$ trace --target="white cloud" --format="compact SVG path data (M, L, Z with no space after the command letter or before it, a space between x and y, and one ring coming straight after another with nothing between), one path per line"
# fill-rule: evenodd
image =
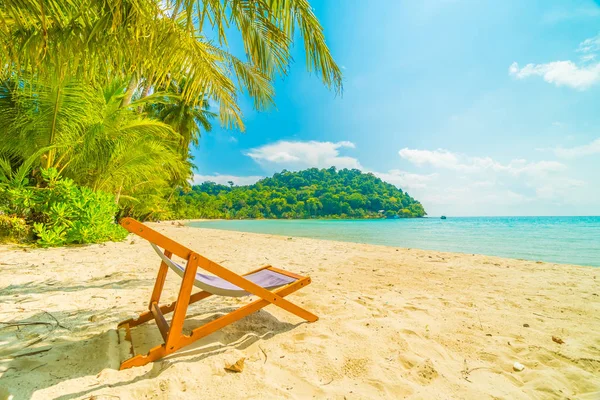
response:
M422 150L405 148L398 151L401 157L419 166L427 164L437 167L455 169L460 165L457 155L446 150L440 149L431 151L429 150Z
M402 171L394 168L386 173L382 172L371 172L384 181L392 184L404 190L421 189L426 187L428 183L437 178L438 174L435 173L431 174L418 174Z
M495 186L496 182L494 181L476 181L471 183L472 186L475 187L487 188Z
M207 181L213 182L226 185L231 181L236 185L248 185L256 183L259 180L265 178L262 176L243 176L223 175L219 174L211 175L205 175L195 174L192 179L191 184L200 184Z
M562 171L567 167L564 164L554 161L529 162L521 159L516 159L507 164L503 164L494 160L489 157L470 157L451 152L445 149L429 150L410 149L404 148L399 151L399 155L404 159L418 166L429 165L433 167L458 171L465 173L480 173L488 171L497 172L503 172L515 176L525 174L537 176L543 174Z
M581 58L580 58L583 63L590 62L597 58L595 54L588 54L581 56Z
M594 63L598 52L600 52L600 35L587 39L580 43L576 52L584 54L580 57L581 65L569 60L537 64L530 63L521 68L517 62L513 62L509 68L509 75L516 77L518 79L523 79L535 76L541 76L546 82L560 86L565 86L580 90L585 90L600 82L600 63Z
M552 181L544 182L539 186L534 189L538 198L543 199L547 199L552 200L563 197L566 193L567 195L573 189L585 186L585 182L577 179L565 178L560 178Z
M580 43L578 49L576 50L577 52L586 53L598 52L600 49L600 34L596 36L595 37L589 38Z
M569 148L558 147L558 148L551 149L558 157L562 158L569 159L597 154L600 154L600 138L599 138L585 145L578 146Z
M579 66L571 61L556 61L544 64L528 64L521 69L515 61L509 68L509 74L519 79L524 79L533 76L541 76L546 82L554 84L557 86L566 86L580 90L584 90L600 82L600 63L583 66Z
M326 168L334 166L340 169L347 168L363 169L357 158L340 155L340 149L347 148L355 148L354 144L348 141L332 142L308 141L280 141L275 143L264 145L250 150L245 154L264 167L284 168L293 170L313 167L322 168Z
M431 215L449 214L454 215L507 215L507 210L514 207L518 207L536 200L533 198L505 188L499 188L492 190L471 185L456 187L451 183L446 186L438 187L420 194L418 198L424 205L427 212Z
M398 182L400 187L404 184L412 184L411 195L421 201L430 215L450 214L455 215L538 215L564 212L565 207L582 203L581 198L589 198L589 194L592 189L584 180L570 177L567 165L557 161L550 160L534 161L522 159L514 159L509 162L501 162L490 157L470 156L443 149L429 150L403 148L399 152L400 157L418 167L426 167L434 170L428 175L407 173L414 181ZM393 174L377 174L383 179L395 183Z

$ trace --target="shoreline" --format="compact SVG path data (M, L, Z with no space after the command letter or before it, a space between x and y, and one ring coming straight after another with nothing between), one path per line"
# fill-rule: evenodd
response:
M124 242L51 249L13 249L0 245L3 279L0 285L0 312L3 321L52 321L44 312L51 313L62 325L27 350L49 349L37 355L0 359L1 382L19 398L84 398L107 395L130 399L161 394L183 399L231 397L232 393L259 393L266 398L412 398L593 398L600 395L600 333L595 329L600 323L600 269L564 264L540 263L480 255L471 255L317 239L188 227L162 222L149 225L225 267L240 273L268 264L311 276L313 284L290 296L290 300L319 315L320 320L310 325L272 305L203 339L188 348L154 364L123 371L113 370L118 352L115 333L116 323L145 310L160 261L145 240L131 235ZM247 304L248 299L217 298L190 306L187 330L201 324L216 311ZM155 326L147 324L134 329L134 342L139 353L162 340ZM168 302L176 296L181 279L169 273L162 302ZM0 340L4 340L3 354L24 344L6 329L0 331ZM245 356L247 366L241 374L226 373L223 367ZM21 333L46 335L43 325ZM522 372L513 371L515 361L526 366ZM565 341L562 345L554 342L552 336Z
M244 233L252 233L262 235L269 235L285 237L304 238L309 239L331 241L345 243L350 243L365 244L369 245L390 247L409 250L414 249L452 254L457 254L474 256L476 255L501 258L519 261L563 265L567 265L596 268L600 268L600 265L594 265L590 264L544 260L543 257L532 258L522 258L478 252L434 249L430 248L424 248L416 246L412 247L400 246L389 244L384 244L369 242L319 237L305 236L290 234L286 234L262 232L255 232L231 229L226 229L203 227L189 226L189 222L223 222L246 221L290 221L290 223L297 221L309 221L311 220L275 219L267 219L253 220L249 219L243 220L211 219L203 219L201 220L177 220L177 222L195 229L203 229L219 231L224 231ZM323 221L348 222L357 220L320 220Z
M600 269L600 267L589 265L585 265L569 263L563 263L539 260L507 257L478 253L470 253L455 251L450 251L427 249L412 247L393 246L387 245L361 242L329 239L324 239L305 236L284 235L271 233L262 233L213 228L199 227L190 227L188 228L196 229L200 229L208 231L231 232L243 234L271 237L283 239L298 239L318 241L329 242L341 244L352 244L369 246L401 250L404 251L417 251L437 253L445 255L449 257L454 256L478 256L508 261L526 262L538 264L546 264L552 266L560 266L582 268L596 268ZM192 221L195 222L206 222L212 220L205 220L203 221ZM155 223L146 223L151 226ZM221 220L225 222L230 220Z
M579 264L555 262L535 259L528 259L499 256L489 254L439 250L410 247L395 246L380 244L351 241L318 238L303 236L286 235L270 233L262 233L223 229L187 226L187 222L232 221L224 219L195 219L191 220L169 220L158 222L145 222L146 225L159 229L162 225L173 225L177 227L219 232L227 232L268 237L273 237L283 239L297 239L330 242L341 244L353 244L385 248L396 249L404 251L417 251L437 253L443 254L449 257L453 256L478 256L508 261L525 262L539 264L546 264L552 266L560 266L582 268L600 269L598 266ZM106 242L99 244L73 244L65 246L45 248L33 246L29 243L0 243L0 254L3 250L7 251L16 250L26 251L59 249L82 248L90 246L102 246L108 243L113 244L122 242ZM130 239L129 235L125 241Z

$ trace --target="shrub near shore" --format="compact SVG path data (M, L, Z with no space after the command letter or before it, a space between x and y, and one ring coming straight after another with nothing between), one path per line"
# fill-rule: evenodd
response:
M16 185L12 187L8 184L0 187L0 241L13 241L21 242L31 240L44 247L72 244L97 243L110 240L123 240L128 233L114 222L118 208L112 195L77 185L70 179L60 177L55 168L40 170L41 180L39 186Z

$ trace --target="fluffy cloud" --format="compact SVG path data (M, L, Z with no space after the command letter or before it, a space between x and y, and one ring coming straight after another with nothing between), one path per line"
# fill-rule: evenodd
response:
M401 157L416 165L420 166L428 164L437 167L455 169L460 165L458 158L455 154L443 149L433 150L424 150L403 148L399 152Z
M250 150L245 154L264 167L283 168L294 170L312 167L323 168L334 166L340 169L347 168L363 169L361 165L356 158L340 155L340 149L347 148L355 148L354 144L348 141L332 142L306 141L280 141L275 143L264 145Z
M510 75L514 76L518 79L522 79L534 76L541 76L546 82L554 84L557 86L566 86L580 90L584 90L600 82L600 63L582 66L577 65L571 61L557 61L544 64L528 64L521 69L515 61L509 68ZM593 55L587 55L586 59L591 61Z
M567 165L556 161L533 161L521 159L514 159L506 164L489 157L475 157L453 152L443 149L429 150L404 148L399 151L400 157L417 167L426 167L434 172L428 175L411 173L407 175L414 179L410 194L421 201L431 215L447 214L462 215L513 215L555 213L567 206L580 203L582 198L589 198L590 187L585 181L569 177ZM383 179L401 186L411 181L394 181L394 174L376 174ZM587 145L584 152L591 152ZM566 152L575 149L561 149Z
M467 173L479 173L488 171L495 172L502 172L517 176L523 174L535 175L536 176L543 174L562 171L567 167L563 164L558 162L552 161L529 162L521 159L516 159L507 164L503 164L494 160L489 157L469 157L448 151L443 149L431 150L410 149L404 148L399 151L400 157L418 166L429 165L433 167L447 169Z
M568 148L559 147L551 150L559 157L567 159L571 159L579 157L592 155L596 154L600 154L600 138L599 138L585 145Z
M580 43L576 51L583 54L580 61L581 66L570 60L562 61L557 61L541 64L528 64L521 68L516 61L509 68L509 74L518 79L523 79L535 76L542 77L546 82L560 86L565 86L580 90L585 90L600 82L600 63L592 63L600 49L600 35L589 38Z
M394 168L386 173L382 172L371 172L384 181L392 184L405 190L420 189L424 188L433 180L438 177L438 173L428 174L418 174L402 171Z
M233 182L237 185L248 185L256 183L256 182L261 179L265 177L261 176L237 176L216 174L214 175L203 175L195 174L191 182L193 184L200 184L207 181L214 182L220 184L228 185L229 180Z

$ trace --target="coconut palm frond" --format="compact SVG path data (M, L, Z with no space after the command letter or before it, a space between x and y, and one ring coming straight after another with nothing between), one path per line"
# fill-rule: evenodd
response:
M185 101L192 101L203 94L226 104L225 124L239 125L239 110L233 107L235 86L228 77L223 64L229 61L212 51L212 46L205 36L206 26L215 31L220 49L226 51L228 27L235 26L241 34L249 64L270 80L277 74L286 73L290 60L290 49L295 30L299 29L303 38L309 70L318 72L327 86L340 90L342 84L341 73L326 45L322 29L307 0L107 0L100 2L85 0L4 0L0 6L0 58L7 61L0 66L0 79L22 72L55 76L61 78L74 73L90 82L103 83L115 77L130 77L134 72L158 85L187 76L190 83L183 94ZM254 96L263 95L262 85L248 91Z
M94 100L97 90L76 80L65 80L59 83L47 83L39 81L33 83L21 80L10 80L3 82L0 91L0 123L5 127L0 133L0 150L8 154L16 155L24 159L29 157L41 148L49 148L49 152L42 152L43 158L39 163L46 168L54 166L65 144L76 141L82 128L99 117L96 111L99 103Z
M219 38L220 43L227 43L226 30L230 23L235 24L242 36L246 52L253 64L259 67L267 76L272 76L272 71L285 73L290 60L289 49L297 28L303 38L308 70L319 74L326 85L338 91L342 91L342 72L335 62L326 43L322 26L316 17L308 0L182 0L188 14L198 11L200 21L209 21Z

